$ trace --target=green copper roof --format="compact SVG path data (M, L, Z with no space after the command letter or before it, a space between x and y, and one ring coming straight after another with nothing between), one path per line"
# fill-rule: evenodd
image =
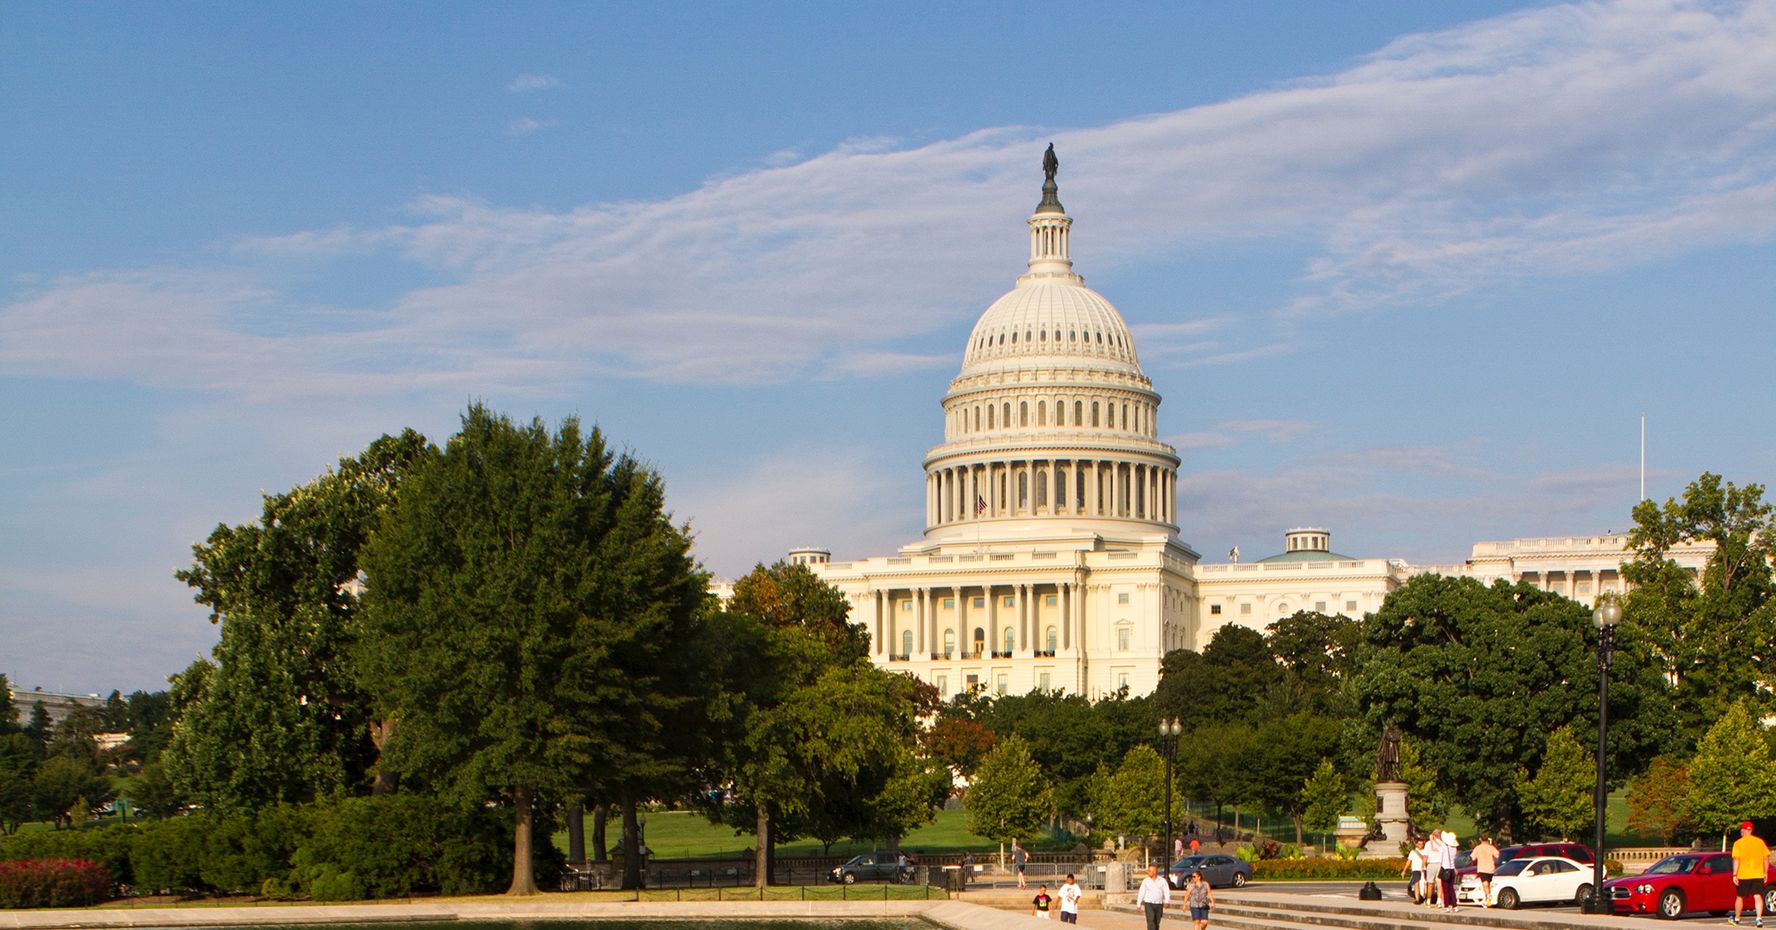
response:
M1354 557L1322 550L1297 550L1274 555L1257 561L1264 563L1325 561L1356 561Z

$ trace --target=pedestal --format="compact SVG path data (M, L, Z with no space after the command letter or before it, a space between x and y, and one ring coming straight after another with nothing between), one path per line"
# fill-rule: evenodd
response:
M1407 784L1403 782L1378 782L1375 787L1377 798L1377 808L1376 819L1383 835L1381 839L1371 840L1364 849L1364 857L1391 857L1401 855L1401 845L1408 840Z

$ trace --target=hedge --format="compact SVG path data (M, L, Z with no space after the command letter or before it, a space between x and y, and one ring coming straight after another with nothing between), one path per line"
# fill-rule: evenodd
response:
M75 830L43 831L0 839L0 861L79 859L97 864L136 893L245 893L279 897L303 895L320 900L345 900L425 893L469 894L502 890L511 876L511 812L483 807L464 809L418 794L329 800L308 805L285 805L232 815L201 814ZM539 843L535 867L538 884L553 883L562 868L562 855L548 842Z
M1255 880L1374 880L1401 879L1407 861L1400 857L1348 860L1336 857L1313 857L1309 858L1259 860L1253 864Z
M96 904L110 897L114 885L111 875L101 866L85 860L51 859L47 860L30 859L0 862L0 907L15 908L76 907Z

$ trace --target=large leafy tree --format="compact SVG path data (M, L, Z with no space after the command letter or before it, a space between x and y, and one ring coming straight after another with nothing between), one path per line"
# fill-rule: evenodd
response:
M361 549L426 445L423 436L407 430L398 436L383 436L320 477L284 493L265 496L259 520L235 526L219 525L204 543L194 546L194 565L175 574L193 588L222 630L204 674L186 674L170 739L161 732L163 710L147 695L124 702L123 713L143 729L145 757L164 741L167 774L183 792L214 809L247 808L363 789L376 758L370 702L355 672L351 649L360 632Z
M1307 712L1270 719L1257 727L1247 748L1242 769L1251 774L1242 778L1244 800L1255 807L1291 817L1298 844L1304 841L1303 819L1307 807L1302 788L1314 774L1320 761L1336 751L1341 725L1338 721Z
M1546 833L1564 838L1580 837L1595 823L1594 800L1595 776L1593 756L1579 741L1569 725L1554 731L1548 736L1540 765L1533 777L1522 784L1520 795L1522 809L1528 823Z
M1776 557L1776 507L1764 500L1761 484L1736 485L1706 472L1686 488L1681 498L1659 504L1647 499L1633 509L1635 524L1628 542L1634 558L1623 566L1624 577L1633 585L1625 601L1624 622L1673 685L1687 740L1693 741L1732 704L1743 699L1758 702L1766 712L1772 708L1768 690L1759 686L1776 678L1776 581L1772 575L1772 559ZM1699 578L1669 558L1673 549L1684 542L1711 542L1715 548Z
M1186 730L1213 724L1233 722L1255 723L1291 712L1286 675L1262 633L1236 624L1220 627L1200 654L1185 650L1169 651L1162 660L1160 681L1152 701L1159 715L1179 718Z
M974 834L1002 843L1035 835L1054 810L1054 795L1041 767L1032 755L1028 744L1019 736L1013 735L1001 740L982 762L967 794L967 827Z
M1273 659L1281 669L1290 707L1326 716L1342 717L1348 714L1343 686L1353 670L1361 634L1360 623L1347 617L1308 611L1300 611L1273 623L1267 629L1266 641Z
M1746 702L1732 704L1703 737L1688 768L1691 792L1686 809L1697 829L1706 833L1724 833L1740 820L1776 816L1776 758L1772 757L1770 745Z
M32 819L36 804L35 778L40 762L41 746L21 732L0 734L0 833L11 834L23 823Z
M1117 694L1095 702L1081 695L1034 691L1025 695L1012 695L977 702L977 719L1002 739L1012 734L1020 737L1044 772L1053 780L1057 812L1065 816L1084 817L1090 810L1090 780L1100 767L1116 767L1131 747L1152 741L1156 722L1150 700Z
M1165 817L1165 762L1151 746L1139 745L1129 750L1115 771L1101 770L1101 775L1093 779L1093 819L1095 824L1116 834L1145 837L1159 832ZM1182 813L1182 792L1174 790L1171 794L1173 823L1178 822Z
M13 700L9 682L5 673L0 673L0 736L18 732L19 728L17 706Z
M597 780L599 765L636 766L650 744L636 737L667 725L652 701L667 652L680 647L707 583L694 569L686 536L663 512L660 478L628 456L613 456L597 428L586 434L572 417L552 433L539 419L523 426L475 404L443 450L428 450L388 509L362 559L368 577L363 634L353 658L380 711L395 721L383 763L399 773L415 775L461 804L503 801L513 811L514 865L509 894L535 894L533 831L536 813L550 798L565 800Z
M1339 818L1350 804L1350 790L1348 781L1338 770L1330 758L1323 758L1300 790L1303 813L1301 821L1308 829L1321 832L1329 831L1337 825Z
M1629 811L1627 822L1630 829L1644 835L1657 835L1666 846L1678 842L1681 836L1694 834L1694 827L1689 814L1689 800L1692 792L1687 765L1665 754L1654 759L1647 770L1630 782L1627 798Z
M1390 594L1380 610L1367 617L1353 688L1370 741L1390 720L1416 742L1423 762L1438 773L1441 786L1492 827L1510 835L1521 823L1522 811L1514 779L1500 775L1516 765L1533 772L1540 766L1547 734L1562 726L1594 727L1597 717L1594 629L1589 608L1531 585L1497 582L1488 587L1473 579L1421 574ZM1639 659L1631 631L1624 631L1611 681L1611 771L1618 781L1641 768L1671 738L1670 704L1658 675Z

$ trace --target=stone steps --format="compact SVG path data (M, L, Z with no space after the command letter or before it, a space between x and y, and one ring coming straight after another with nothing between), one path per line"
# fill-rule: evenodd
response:
M1355 898L1352 894L1274 893L1218 891L1210 925L1235 930L1467 930L1471 928L1498 928L1506 930L1636 930L1670 929L1670 923L1643 918L1590 915L1562 909L1501 910L1464 907L1457 911L1432 910L1403 901L1362 901ZM1188 920L1188 912L1175 908L1168 911L1167 920Z

